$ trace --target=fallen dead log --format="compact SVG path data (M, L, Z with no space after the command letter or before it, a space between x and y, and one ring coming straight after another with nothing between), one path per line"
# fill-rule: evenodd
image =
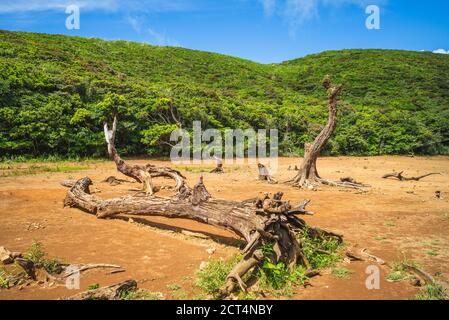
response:
M395 172L387 174L386 174L381 178L386 179L392 178L397 179L400 181L419 181L427 177L434 175L441 175L441 173L429 173L421 176L415 177L407 177L403 176L404 171L400 171L402 172Z
M312 214L305 209L310 200L293 207L288 201L282 201L283 193L278 193L271 197L267 194L252 201L240 202L216 199L212 198L205 186L202 177L193 189L182 189L172 198L152 197L138 198L129 196L112 199L102 199L90 193L89 188L93 182L87 177L80 180L68 191L64 205L79 208L100 218L106 218L121 214L145 216L162 216L170 218L183 218L190 219L231 231L245 240L247 244L243 250L244 258L229 274L227 283L220 292L220 296L226 296L239 287L246 288L241 279L244 275L261 263L260 249L263 244L271 243L273 247L273 253L270 260L276 263L281 261L292 269L299 263L310 269L310 264L302 250L301 241L297 234L306 232L311 238L330 239L335 239L341 244L343 236L324 230L308 226L304 220L300 219L297 215L302 214Z
M105 287L86 291L75 295L71 297L67 298L67 300L120 300L125 293L135 291L137 288L137 282L134 280L128 280L123 282Z

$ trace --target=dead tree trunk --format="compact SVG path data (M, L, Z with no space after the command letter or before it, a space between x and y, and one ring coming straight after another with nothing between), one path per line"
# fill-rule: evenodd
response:
M347 182L335 182L327 180L321 178L318 172L316 163L321 151L329 141L336 127L337 110L338 102L338 98L342 91L342 85L337 86L333 86L329 77L327 76L323 81L323 87L327 90L328 96L328 120L326 125L321 132L316 138L313 144L306 143L305 146L304 159L295 178L287 182L297 187L303 188L320 184L356 188L364 187L364 186Z
M141 165L128 165L119 155L115 147L115 139L117 127L117 117L114 117L114 120L112 130L109 130L107 122L104 125L105 138L108 146L108 153L115 163L118 171L142 184L142 191L149 195L154 195L154 186L151 178L160 177L166 177L175 180L176 184L175 189L178 191L185 188L185 177L178 171L168 168L163 168L148 164L143 166Z
M342 241L342 236L334 233L310 227L296 215L313 214L304 208L311 201L307 200L298 206L293 206L287 201L282 201L283 193L278 193L272 199L266 194L260 198L244 202L239 202L215 199L209 194L201 178L198 184L192 189L186 188L180 189L174 197L170 198L153 197L145 198L125 197L105 200L90 194L89 187L93 182L87 177L80 180L68 191L65 201L65 206L76 207L93 214L100 218L105 218L120 214L151 216L162 216L172 218L183 218L190 219L232 231L246 241L247 245L243 251L245 255L243 260L230 272L227 282L220 292L220 296L224 297L230 294L239 287L245 290L246 286L242 280L242 276L261 263L263 257L260 250L262 245L268 243L273 245L273 259L276 263L282 261L291 268L300 263L310 269L310 265L302 249L301 242L297 234L302 231L315 238L333 238L340 242Z

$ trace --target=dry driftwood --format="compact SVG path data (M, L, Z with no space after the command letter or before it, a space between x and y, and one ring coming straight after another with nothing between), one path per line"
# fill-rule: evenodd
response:
M327 76L323 81L323 87L327 90L328 96L328 122L321 132L316 138L313 144L306 143L304 157L297 175L292 180L286 181L296 187L303 188L314 187L318 184L358 189L366 187L368 186L348 181L332 181L321 178L321 177L317 170L317 160L321 151L326 145L331 137L336 127L338 98L341 93L343 88L342 85L333 86L329 76Z
M403 176L404 171L400 171L402 172L395 172L387 174L382 177L384 179L394 178L399 180L400 181L419 181L424 178L434 175L441 175L441 173L429 173L421 176L415 177L407 177Z
M68 298L68 300L120 300L123 294L127 292L135 291L137 288L137 282L134 280L128 280L123 282L109 286L92 290L90 290L80 293Z
M187 187L180 190L172 198L152 197L138 198L129 196L112 199L102 199L94 195L90 194L89 187L93 182L87 177L78 181L68 192L64 202L66 206L79 208L100 218L107 218L120 214L150 216L162 216L172 218L187 218L232 231L246 241L247 245L243 250L244 258L230 273L226 284L220 292L221 297L227 296L239 287L246 288L241 279L241 277L255 267L261 262L260 249L263 243L273 243L273 255L272 260L276 262L282 261L291 268L300 263L310 269L310 264L303 252L297 233L306 232L313 238L333 238L342 243L342 236L328 231L308 226L304 220L300 219L297 215L304 214L313 214L304 208L310 201L306 200L301 204L294 206L287 201L282 201L283 193L278 193L271 197L267 194L247 202L241 202L213 199L204 185L202 177L192 190Z

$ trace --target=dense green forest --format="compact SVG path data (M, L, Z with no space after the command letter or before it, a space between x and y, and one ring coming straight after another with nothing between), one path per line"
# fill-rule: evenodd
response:
M393 154L449 154L449 56L431 53L383 50L350 50L326 52L278 64L264 65L233 57L179 48L160 47L123 41L110 41L53 35L0 31L0 157L5 158L21 155L34 156L58 155L71 157L102 156L106 152L101 125L115 113L119 114L120 121L117 145L124 155L138 155L167 156L170 150L167 144L170 132L178 126L188 129L192 127L192 121L201 120L204 128L277 128L280 132L280 154L300 154L304 142L311 141L321 129L327 118L326 95L320 84L324 75L330 74L336 82L344 84L345 89L340 105L337 131L325 152L329 154L364 155Z

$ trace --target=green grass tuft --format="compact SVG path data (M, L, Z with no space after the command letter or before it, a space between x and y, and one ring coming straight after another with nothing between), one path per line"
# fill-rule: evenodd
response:
M6 271L2 269L0 269L0 289L9 289L9 285L8 275Z
M167 287L169 290L176 291L182 289L180 288L182 287L177 284L168 284Z
M163 297L162 293L160 293L150 292L143 289L139 289L137 290L124 292L121 296L121 300L161 300L164 298Z
M305 255L309 261L313 269L325 269L331 267L341 260L339 252L342 246L336 239L330 238L329 239L311 238L308 234L308 230L304 230L300 235L300 242L302 243L303 249Z
M30 248L25 255L25 258L33 262L36 266L40 266L44 268L48 273L53 274L58 274L62 272L62 268L60 260L55 259L49 259L45 258L46 254L42 243L34 240Z
M349 276L354 272L350 270L345 268L333 268L332 271L332 273L335 277L344 279L349 278Z
M89 291L99 289L100 287L101 286L97 283L93 284L92 284L88 286L88 289Z
M425 253L430 256L435 257L439 255L438 252L437 252L433 250L429 250Z
M226 261L218 260L211 260L204 269L197 272L197 277L196 286L202 289L209 294L213 294L217 293L220 288L225 284L227 276L232 269L234 267L241 261L242 257L241 255L237 255L232 258Z
M448 298L448 292L439 284L435 283L424 286L420 291L415 297L415 300L447 300Z

